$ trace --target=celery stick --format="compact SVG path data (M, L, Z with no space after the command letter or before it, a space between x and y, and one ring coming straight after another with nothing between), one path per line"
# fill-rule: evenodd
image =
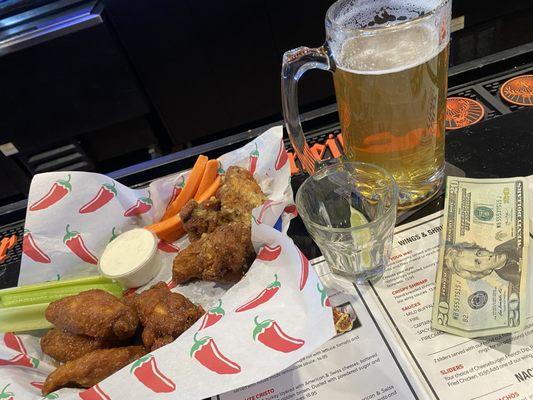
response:
M56 300L82 292L93 289L99 289L107 291L118 297L122 297L122 287L116 283L108 283L104 284L95 284L70 286L33 291L21 293L7 294L0 297L0 306L5 307L12 307L21 306L44 303L49 303Z
M92 276L74 279L66 280L55 281L17 287L0 290L0 298L7 294L18 293L23 293L36 290L43 290L45 289L79 285L98 284L112 283L113 281L103 276L99 275L94 275L96 276Z
M0 308L0 332L14 332L35 330L40 329L51 328L52 324L45 319L44 314L45 310L48 305L47 303L38 304L18 307L4 308Z

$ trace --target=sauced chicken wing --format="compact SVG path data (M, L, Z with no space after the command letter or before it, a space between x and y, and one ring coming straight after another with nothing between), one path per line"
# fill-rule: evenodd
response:
M60 366L47 377L44 383L42 390L44 395L63 387L80 387L87 388L96 384L130 363L146 354L146 349L142 346L129 346L116 348L95 350Z
M232 222L216 228L213 232L204 235L198 240L192 243L175 257L173 265L173 280L180 284L193 279L221 282L235 282L239 280L253 260L255 253L251 241L251 230L249 226L238 222Z
M61 362L69 361L80 357L94 350L115 347L119 345L119 341L109 340L74 334L57 328L54 328L46 333L41 339L40 343L42 351L46 354Z
M164 282L160 282L151 288L135 296L133 300L137 310L141 323L144 327L142 335L143 342L146 348L152 351L173 341L193 324L205 313L201 306L196 306L184 296L178 293L174 293L170 291Z
M138 318L134 309L126 305L110 293L97 289L93 289L52 302L45 311L45 318L57 327L75 334L80 334L98 338L113 339L125 339L134 335L138 325Z

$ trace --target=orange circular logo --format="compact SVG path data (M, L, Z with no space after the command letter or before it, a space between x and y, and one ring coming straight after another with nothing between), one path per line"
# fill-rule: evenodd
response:
M472 99L464 97L448 97L446 104L446 115L445 126L447 130L453 130L462 128L476 123L483 119L485 112L481 103Z
M500 88L500 96L512 104L523 106L533 106L533 75L524 75L515 77L505 82Z

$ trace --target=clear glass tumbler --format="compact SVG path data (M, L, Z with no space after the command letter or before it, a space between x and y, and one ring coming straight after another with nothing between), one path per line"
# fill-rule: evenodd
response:
M387 171L373 164L357 162L340 162L322 168L304 182L297 193L296 200L297 209L309 233L320 249L333 273L340 275L358 283L376 279L382 276L390 255L398 201L398 188L394 179Z

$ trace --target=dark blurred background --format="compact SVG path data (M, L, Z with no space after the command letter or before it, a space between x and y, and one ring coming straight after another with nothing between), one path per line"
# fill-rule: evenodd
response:
M81 170L107 172L281 119L280 91L279 87L282 52L300 45L320 46L324 39L324 16L332 0L227 0L223 1L163 0L143 1L127 0L78 1L74 0L0 0L0 202L0 206L25 198L32 174L56 170ZM478 0L454 0L450 64L455 65L533 41L533 1L517 0L497 3ZM325 72L310 72L301 79L300 100L302 111L333 103L334 99L331 77Z

